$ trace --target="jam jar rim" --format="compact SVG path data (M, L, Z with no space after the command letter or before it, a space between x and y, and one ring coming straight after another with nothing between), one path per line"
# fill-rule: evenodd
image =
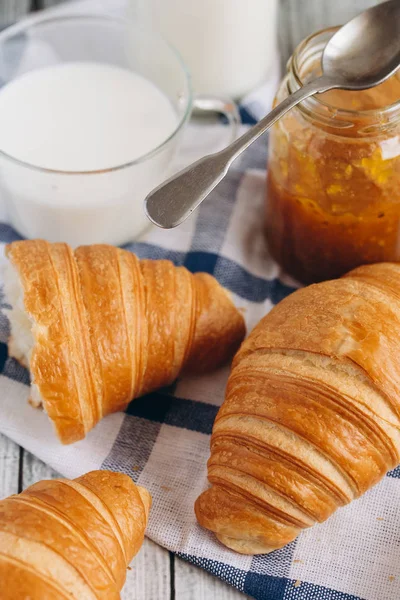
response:
M301 112L305 113L314 118L319 118L318 109L325 111L323 118L326 122L327 118L333 119L342 118L351 120L356 118L375 119L384 129L386 125L391 125L393 121L400 120L400 99L386 106L377 108L359 110L339 108L323 100L317 94L302 101L297 107ZM336 32L341 26L334 26L319 30L309 35L298 44L287 63L287 88L289 93L293 93L304 85L305 81L301 74L302 65L301 60L302 54L306 52L307 48L320 37L327 34ZM382 122L382 115L387 118L386 124ZM322 57L323 45L319 51ZM330 111L332 115L327 115L326 111Z

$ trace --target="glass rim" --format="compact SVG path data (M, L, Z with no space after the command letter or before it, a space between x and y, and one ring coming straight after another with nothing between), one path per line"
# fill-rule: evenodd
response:
M373 118L383 114L392 114L400 110L400 99L386 106L377 108L360 110L354 109L346 109L338 107L325 101L316 94L305 100L305 103L310 102L316 106L321 106L334 111L336 115L350 118L359 117ZM292 71L296 84L301 88L305 83L300 74L301 64L301 55L307 48L311 42L311 44L320 36L324 34L335 32L342 26L338 25L324 28L311 34L301 41L295 49L288 63L288 72ZM300 103L299 108L302 108Z
M25 31L33 26L45 23L80 20L84 21L95 20L105 22L112 22L122 25L130 23L135 30L164 44L174 56L185 77L188 92L185 109L174 130L171 134L153 149L130 161L106 168L85 170L68 170L47 168L20 159L0 149L0 156L16 164L37 172L70 176L83 175L98 175L120 171L144 162L153 157L172 141L175 136L179 133L190 117L193 104L193 91L190 73L179 51L159 34L151 29L140 26L126 18L116 17L109 15L83 13L81 14L43 15L34 15L23 21L10 26L0 32L0 46L6 39Z

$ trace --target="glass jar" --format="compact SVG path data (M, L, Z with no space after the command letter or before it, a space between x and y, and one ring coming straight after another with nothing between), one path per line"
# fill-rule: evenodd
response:
M282 118L270 131L266 213L266 232L271 254L287 273L306 284L337 277L361 264L388 261L398 261L400 257L400 77L395 75L387 81L374 89L357 92L335 90L309 98ZM288 64L288 71L276 96L276 103L280 102L310 79L320 74L320 60L324 47L337 28L332 28L312 35L300 44Z

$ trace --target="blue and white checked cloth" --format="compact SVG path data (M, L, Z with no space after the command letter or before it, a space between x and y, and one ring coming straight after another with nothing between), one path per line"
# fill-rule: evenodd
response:
M359 500L340 510L328 521L301 534L297 540L285 548L266 556L247 557L230 552L196 524L193 508L194 500L207 485L206 468L212 424L223 397L228 373L227 368L200 378L182 379L174 387L132 402L126 412L106 417L84 441L64 448L58 443L45 414L27 405L29 375L15 360L7 358L8 323L3 316L0 320L0 431L30 451L66 477L75 477L91 469L104 468L121 470L149 489L154 501L147 534L153 540L260 600L342 600L361 598L371 600L398 600L400 596L400 470L393 471L375 488ZM239 169L233 170L191 219L178 229L170 231L150 230L141 240L127 247L143 258L167 258L194 271L202 270L211 273L232 292L237 305L244 308L249 329L278 301L293 290L290 280L284 277L269 257L263 232L263 210L265 178L266 141L262 141L250 149ZM19 238L7 225L0 225L0 241L4 243Z
M400 468L393 471L376 487L359 500L340 510L326 522L302 533L297 540L286 547L269 555L252 557L235 554L219 544L210 532L203 530L197 525L193 510L194 501L207 485L206 470L212 424L223 398L228 372L227 368L200 378L184 378L170 388L134 401L125 412L106 417L82 442L66 447L60 445L45 414L27 404L29 377L27 371L7 356L8 323L5 317L0 316L0 431L44 461L64 476L75 477L92 469L105 468L123 471L150 490L153 497L153 506L147 533L150 538L194 564L200 566L258 600L400 600ZM167 231L152 229L128 248L142 258L167 258L194 271L208 271L232 292L236 305L243 307L249 331L274 304L295 289L294 283L281 272L269 256L263 231L263 207L265 192L266 139L261 139L246 154L193 217L177 230ZM259 110L266 112L265 93L254 95L243 112L259 117ZM198 154L199 130L191 129L184 140L186 160L191 151ZM2 245L19 237L8 225L0 223L0 241ZM205 132L220 137L220 128Z

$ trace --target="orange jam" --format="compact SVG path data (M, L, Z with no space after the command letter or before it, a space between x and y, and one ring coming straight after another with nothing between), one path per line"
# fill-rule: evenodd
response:
M349 270L364 263L400 260L400 77L395 75L387 81L373 89L356 92L334 90L305 101L282 118L271 130L270 139L267 186L266 231L271 254L287 273L304 283L310 283L340 276ZM299 47L289 64L289 71L278 92L276 102L281 101L306 81L318 74L321 53L334 28L312 36Z

